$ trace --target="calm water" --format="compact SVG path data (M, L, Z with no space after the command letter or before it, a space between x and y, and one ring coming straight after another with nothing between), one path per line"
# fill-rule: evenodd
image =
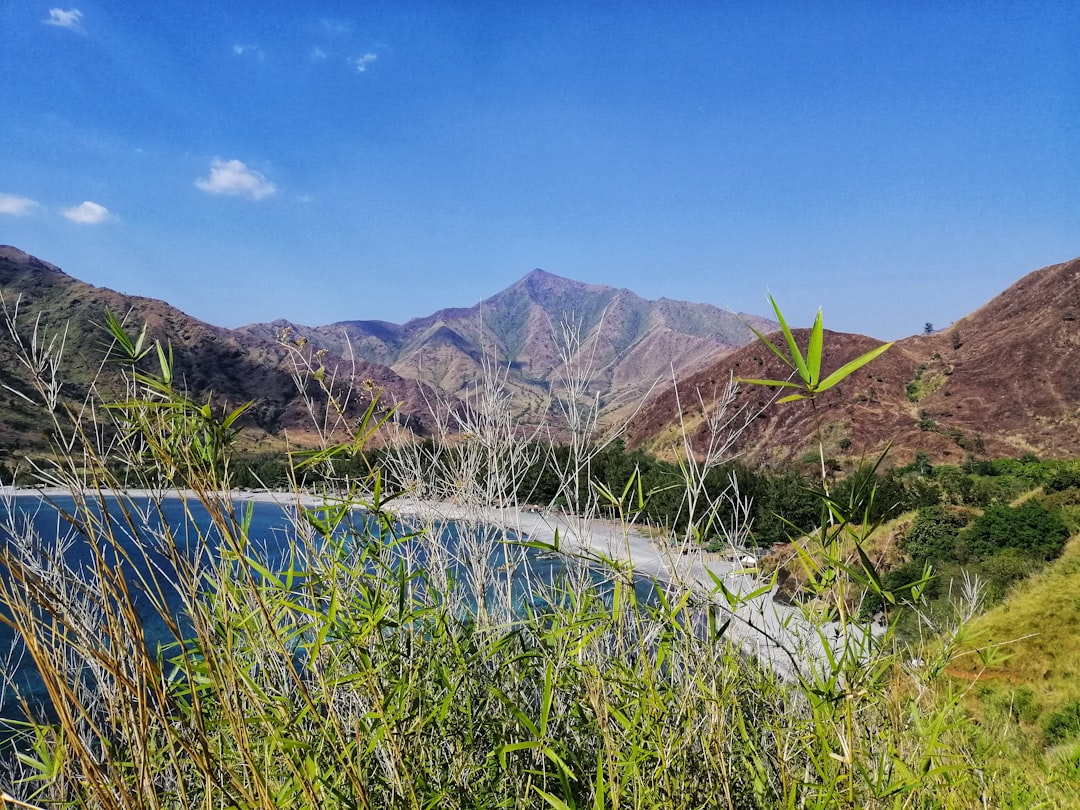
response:
M195 550L202 544L201 535L212 546L221 540L211 530L210 518L198 502L185 504L180 498L168 498L158 507L150 509L148 501L134 503L148 517L136 532L121 533L126 550L133 552L135 572L145 573L144 556L161 568L166 578L172 569L167 560L158 553L142 554L148 539L166 522L172 528L177 544ZM86 571L93 560L93 550L85 536L77 534L55 509L36 495L22 495L8 502L0 501L0 543L12 542L12 526L17 536L30 526L51 545L54 541L63 548L66 561L77 570ZM294 536L290 514L274 503L253 503L249 539L271 566L282 562ZM529 583L553 583L565 568L564 560L557 555L545 554L529 549L527 567L508 567L503 575L509 577L514 604L523 607L534 602ZM145 595L136 593L136 606L144 623L145 640L152 650L160 644L174 641L161 617L152 607ZM31 661L23 660L7 662L5 674L17 683L24 695L44 698L43 686ZM452 548L460 542L458 525L450 523L443 528L441 541ZM647 602L655 600L655 583L642 578L637 585L639 598ZM0 623L0 657L13 646L14 636L10 628ZM10 688L0 706L0 718L18 715ZM501 568L506 562L505 546L496 546L490 563L495 568ZM54 498L56 507L74 513L76 504L71 497ZM174 616L182 617L180 598L172 593L170 608ZM116 512L117 500L107 500L110 515ZM603 580L601 572L591 572L595 581ZM248 503L239 503L238 510L247 509ZM0 567L0 576L7 576L6 568Z

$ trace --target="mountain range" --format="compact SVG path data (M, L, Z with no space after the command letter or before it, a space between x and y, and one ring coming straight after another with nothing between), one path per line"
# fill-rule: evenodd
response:
M0 290L10 308L19 299L23 332L39 316L54 329L67 328L67 395L77 402L97 372L104 347L103 319L106 309L126 317L133 330L146 323L150 337L170 341L176 355L177 375L194 398L213 396L222 403L254 400L248 434L255 447L271 447L287 431L291 441L303 443L313 429L291 370L297 347L358 390L380 389L386 402L396 403L399 421L419 436L428 433L431 425L430 405L439 394L465 398L485 372L500 376L514 397L517 418L525 423L545 420L564 387L560 381L586 367L591 368L586 394L612 419L632 408L653 388L700 370L754 338L750 327L767 331L777 324L759 316L731 313L710 305L668 300L648 301L626 290L565 279L539 269L473 307L444 309L401 325L372 319L310 327L281 320L229 330L196 320L162 301L125 295L86 284L49 263L8 245L0 248ZM0 397L0 449L41 448L43 425L18 396ZM9 344L0 345L0 382L18 391L17 364Z
M775 322L753 315L731 313L713 306L666 299L648 301L627 290L578 282L536 269L509 287L469 308L450 308L400 324L371 320L346 321L318 327L304 327L284 321L241 327L238 333L266 339L286 329L316 346L344 357L351 353L368 362L384 364L403 377L417 380L455 396L465 395L484 376L486 360L493 371L503 374L515 401L517 418L543 420L551 397L559 395L560 383L568 371L591 368L588 394L596 397L603 412L616 415L621 407L637 403L659 383L691 375L753 339L748 323L760 330L775 328Z
M708 429L702 408L730 378L782 378L791 371L754 339L748 325L767 333L777 324L759 316L730 313L710 305L668 300L648 301L627 290L569 280L538 269L473 307L445 309L401 324L361 319L312 327L281 321L227 329L204 323L163 302L94 287L17 248L0 245L0 289L6 311L19 310L19 332L28 343L36 318L57 334L66 330L64 398L73 405L84 399L92 380L108 388L111 366L101 364L107 338L101 326L106 309L126 318L134 331L146 323L150 337L170 341L176 355L177 375L193 398L234 404L254 400L246 427L248 450L311 441L314 428L304 401L314 384L297 385L293 364L298 355L325 367L359 392L381 390L385 402L397 403L398 423L419 437L432 432L431 403L441 396L466 399L484 373L499 375L515 398L517 418L537 424L555 414L568 377L590 367L587 394L611 424L628 418L627 444L670 455L676 431L689 428L702 441ZM911 459L918 451L938 460L1035 454L1044 457L1080 457L1080 263L1079 259L1031 272L981 308L939 332L905 338L814 403L770 404L772 390L743 384L735 402L745 424L735 450L754 463L788 464L817 449L819 440L829 456L850 463L891 443L895 460ZM47 423L17 393L26 389L10 339L0 342L0 458L42 450ZM881 343L872 337L827 332L823 367L826 372ZM806 330L795 331L804 346Z
M10 246L0 246L0 296L8 316L18 313L16 329L25 345L32 344L35 325L40 322L39 346L52 334L63 347L61 399L76 408L86 397L92 382L107 396L119 394L116 366L104 361L109 344L104 325L106 310L125 320L131 333L137 333L145 323L149 339L159 338L173 347L176 378L192 399L205 400L210 396L220 405L255 401L247 414L244 434L249 449L280 448L286 431L292 440L304 444L314 429L301 391L294 379L291 347L277 340L262 340L200 321L159 300L125 295L82 282L53 265ZM2 339L0 351L0 458L36 453L47 447L47 416L18 395L27 391L26 372L17 358L12 339ZM384 366L360 362L346 365L326 357L327 365L348 369L345 380L361 391L363 380L373 380L391 400L402 402L402 420L423 433L425 391L414 382L398 376Z

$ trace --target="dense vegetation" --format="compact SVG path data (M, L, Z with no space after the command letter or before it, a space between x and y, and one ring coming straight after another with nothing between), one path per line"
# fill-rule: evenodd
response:
M51 714L24 702L22 721L10 724L2 782L6 801L62 807L793 807L994 807L1069 806L1080 769L1074 705L1065 703L1044 714L1045 742L1059 749L1027 748L996 726L967 723L967 695L942 674L973 649L987 668L1001 663L1000 648L982 644L970 628L981 598L974 584L943 614L923 616L933 638L913 650L898 637L895 611L872 633L856 609L864 597L892 606L908 597L887 587L870 555L880 522L899 509L922 508L905 551L918 563L964 553L984 563L1007 553L1044 561L1061 550L1060 527L1072 516L1066 503L1013 504L1008 492L1029 477L1069 495L1071 469L1029 460L982 469L909 468L886 473L874 465L838 481L798 471L769 475L724 462L721 442L666 465L584 431L564 448L523 441L507 421L497 379L455 442L389 444L375 455L364 448L378 426L374 409L356 415L297 352L297 389L322 392L309 403L323 428L320 448L291 455L282 468L269 458L246 463L232 453L238 415L189 400L173 385L169 352L113 325L117 360L128 370L128 395L98 404L114 429L104 432L49 399L60 358L29 357L35 392L55 423L55 455L36 464L37 479L70 492L78 507L63 517L94 550L88 568L72 568L55 550L56 540L12 521L1 561L0 608L51 692ZM640 520L664 527L685 546L724 541L735 548L795 538L805 599L769 625L768 580L749 590L675 577L656 600L643 601L624 562L596 555L565 558L564 573L523 606L510 595L507 571L524 565L527 549L489 519L492 506L558 503L577 521L608 516L629 533ZM233 490L259 481L285 484L298 496L285 560L262 553ZM213 526L181 541L160 518L162 504L180 487L190 488ZM147 650L136 603L150 600L175 643ZM462 544L452 550L442 539L438 499L454 501ZM812 336L800 395L810 399L838 375L819 376ZM401 493L421 497L407 529L393 517ZM122 492L140 483L151 488L149 505ZM182 597L181 616L166 608L166 590ZM933 582L921 571L908 585L922 592ZM1016 717L1041 717L1018 699ZM134 553L124 539L133 532L145 539ZM352 521L357 506L377 519Z

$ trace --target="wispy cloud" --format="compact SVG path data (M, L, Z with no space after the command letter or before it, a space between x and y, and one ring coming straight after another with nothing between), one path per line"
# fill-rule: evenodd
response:
M359 57L348 57L347 62L359 73L365 72L369 64L377 60L377 54L369 52Z
M325 50L318 46L314 46L310 53L311 59L315 61L322 61L326 59L328 55Z
M32 199L16 195L0 193L0 214L4 214L14 216L23 216L27 214L32 210L38 207L38 203Z
M85 201L78 205L67 209L63 213L66 218L75 223L92 225L104 223L112 217L107 207L91 201Z
M261 200L276 193L278 187L263 174L250 168L240 160L223 160L216 157L212 162L209 176L195 180L196 187L209 193L249 197L254 200Z
M232 52L238 56L248 56L253 57L261 61L265 61L265 53L260 46L240 43L232 45Z
M49 17L44 20L45 24L51 25L68 29L79 32L83 32L82 23L83 13L78 9L73 8L68 10L57 8L53 8L49 10Z

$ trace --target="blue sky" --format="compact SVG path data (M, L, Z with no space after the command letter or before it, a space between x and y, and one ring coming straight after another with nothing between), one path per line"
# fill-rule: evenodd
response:
M942 327L984 303L1030 270L1080 254L1080 2L829 2L603 3L231 2L137 3L101 0L64 5L8 0L0 4L0 242L22 248L95 285L166 300L198 318L227 327L282 317L312 326L348 319L406 320L448 306L470 306L536 268L583 281L625 287L647 298L669 297L764 314L772 291L794 322L808 322L822 305L828 327L891 339L920 331L926 320Z

